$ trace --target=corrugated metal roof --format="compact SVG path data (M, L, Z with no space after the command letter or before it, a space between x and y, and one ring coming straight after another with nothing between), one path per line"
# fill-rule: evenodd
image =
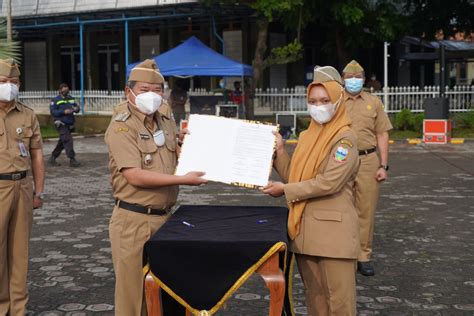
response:
M87 11L98 11L125 8L136 8L152 6L161 6L173 4L190 3L195 3L199 0L98 0L16 0L12 0L12 13L14 17L38 17L50 15L66 14L77 13ZM6 16L7 7L7 0L0 0L0 5L2 16Z

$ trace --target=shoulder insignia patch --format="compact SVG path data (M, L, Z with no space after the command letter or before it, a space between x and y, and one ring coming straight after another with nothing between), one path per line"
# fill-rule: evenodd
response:
M115 121L119 121L123 122L127 120L130 116L130 113L128 112L122 112L118 114L117 114L114 119Z
M126 127L118 127L120 128L116 128L115 131L118 132L127 132L130 130Z
M342 147L344 146L339 146L336 150L334 154L334 155L333 159L337 162L344 162L347 160L348 154L349 153L347 148Z
M368 104L367 107L368 110L371 110L372 109L372 105Z
M352 142L346 139L343 139L339 142L342 144L344 144L350 147L351 149L353 146Z

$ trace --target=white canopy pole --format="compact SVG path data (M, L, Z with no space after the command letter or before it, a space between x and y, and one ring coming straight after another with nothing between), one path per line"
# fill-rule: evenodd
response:
M385 111L388 111L389 107L388 90L388 59L390 56L388 53L388 46L391 45L387 42L384 42L384 78L383 97L383 102L385 107Z

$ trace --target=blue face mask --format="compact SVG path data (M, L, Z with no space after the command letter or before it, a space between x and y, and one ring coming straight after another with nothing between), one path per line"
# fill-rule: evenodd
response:
M345 88L348 92L352 94L356 94L360 92L361 91L363 87L364 79L356 78L350 78L344 80L345 82Z

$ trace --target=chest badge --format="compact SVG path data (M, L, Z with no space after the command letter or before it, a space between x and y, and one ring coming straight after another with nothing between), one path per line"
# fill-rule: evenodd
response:
M370 105L367 105L367 109L370 110L372 109L372 105L368 104Z
M144 158L144 163L145 165L149 165L152 161L152 157L151 154L146 154Z
M16 131L17 135L21 135L23 133L23 129L19 127L16 129Z

